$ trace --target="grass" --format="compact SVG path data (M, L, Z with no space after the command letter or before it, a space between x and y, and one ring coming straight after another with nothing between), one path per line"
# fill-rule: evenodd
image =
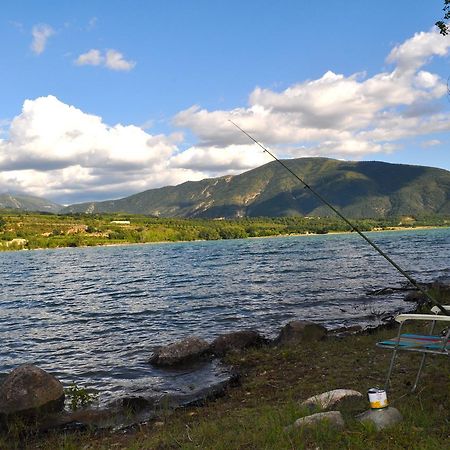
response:
M163 411L161 417L147 424L137 426L124 432L89 432L66 434L55 434L37 438L32 436L21 440L5 437L0 443L0 448L81 449L204 449L219 450L242 449L420 449L446 449L450 438L450 382L448 360L441 356L429 357L417 393L411 395L410 390L419 362L419 355L400 353L392 379L392 387L389 393L390 404L400 410L404 417L403 422L381 433L355 420L355 414L369 408L367 400L344 403L341 410L346 421L346 430L338 431L324 424L316 428L284 430L298 418L310 414L301 405L301 401L312 395L338 388L356 389L365 394L368 388L383 384L391 352L374 347L376 342L395 334L395 329L384 330L342 338L331 337L312 345L298 345L260 348L232 354L226 360L243 374L240 387L230 389L225 396L210 402L205 406Z

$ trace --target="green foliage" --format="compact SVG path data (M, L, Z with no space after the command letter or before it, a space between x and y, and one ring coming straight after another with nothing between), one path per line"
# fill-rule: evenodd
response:
M443 6L444 15L443 19L436 22L435 25L439 28L440 32L443 36L446 36L449 32L449 28L446 22L444 21L448 21L450 18L450 0L444 0L444 8Z
M203 228L199 231L199 239L208 240L218 240L222 238L217 230L218 229L212 228L205 228L207 227Z
M101 215L78 214L72 215L51 215L35 213L20 214L8 212L0 213L0 220L8 224L0 232L0 250L22 249L24 245L15 245L10 242L14 239L21 238L27 241L26 248L47 248L93 246L98 245L155 242L167 242L201 240L238 239L244 238L302 234L322 234L334 232L350 231L348 226L338 217L301 217L297 216L271 217L246 217L239 219L217 220L198 218L193 219L171 218L156 218L140 215L127 215L130 224L119 225L110 223L115 220L124 220L122 215L107 214ZM450 216L439 215L429 216L395 216L391 218L365 219L352 220L358 228L364 231L393 229L400 226L409 228L425 226L450 226Z
M69 407L72 411L89 406L96 400L98 395L93 393L88 392L86 389L73 383L69 387L64 390L66 398L69 403Z

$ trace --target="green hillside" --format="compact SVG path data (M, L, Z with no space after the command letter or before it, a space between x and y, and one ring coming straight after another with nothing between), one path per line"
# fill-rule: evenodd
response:
M43 198L22 194L5 193L0 195L0 209L8 209L26 211L44 212L55 213L59 212L63 207L63 206L55 203Z
M82 212L86 213L123 212L134 214L148 214L160 217L179 217L230 218L252 216L325 216L333 214L276 161L236 176L227 176L149 190L118 200L72 205L64 209L64 213ZM302 158L285 160L285 164L349 217L383 217L407 215L450 214L450 172L436 168L379 162L352 162L323 158Z

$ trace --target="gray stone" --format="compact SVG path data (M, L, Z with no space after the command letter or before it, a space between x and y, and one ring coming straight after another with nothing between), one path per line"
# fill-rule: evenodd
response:
M158 348L160 349L155 350L149 361L152 364L156 366L168 367L190 363L197 361L202 358L205 354L209 352L209 344L204 340L196 336L192 336L175 343Z
M373 409L366 411L358 416L357 415L357 419L361 422L366 422L374 424L377 430L381 430L392 426L402 421L403 419L402 415L396 408L392 407L388 407L381 409Z
M354 390L344 389L337 389L330 391L310 397L300 405L305 406L312 408L316 407L322 409L327 409L333 407L345 399L354 398L361 398L364 396L359 392Z
M233 350L238 350L261 345L268 341L260 335L257 331L251 330L241 330L243 331L238 331L221 335L214 340L211 345L211 350L213 354L221 356Z
M282 328L278 337L275 342L278 344L286 344L302 342L309 342L321 340L327 335L327 329L321 325L308 321L297 320L288 323Z
M314 426L322 422L327 422L331 426L340 429L344 428L345 424L344 420L340 411L328 411L330 412L325 412L313 414L308 416L297 419L294 423L294 427L299 427Z
M64 404L64 390L62 385L54 376L35 366L30 364L25 364L15 369L9 374L8 374L0 388L0 414L7 416L19 414L28 415L36 415L42 412L47 412L58 411L62 409Z

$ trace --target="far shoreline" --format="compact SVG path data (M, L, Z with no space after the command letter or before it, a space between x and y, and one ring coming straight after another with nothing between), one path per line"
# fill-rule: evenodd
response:
M346 231L330 231L326 233L316 233L312 232L300 233L278 234L263 236L251 236L239 238L223 239L204 239L182 240L174 240L139 242L121 242L90 245L68 246L46 247L24 248L1 250L0 253L9 252L43 250L54 250L72 248L84 249L85 248L110 247L133 246L164 244L193 243L194 242L211 242L236 240L259 239L297 237L321 236L332 235L344 235L356 233L353 229ZM404 226L406 227L399 226L362 231L363 234L372 233L376 233L425 230L444 229L449 229L450 225L445 225L441 226L437 225L431 225L429 226Z

